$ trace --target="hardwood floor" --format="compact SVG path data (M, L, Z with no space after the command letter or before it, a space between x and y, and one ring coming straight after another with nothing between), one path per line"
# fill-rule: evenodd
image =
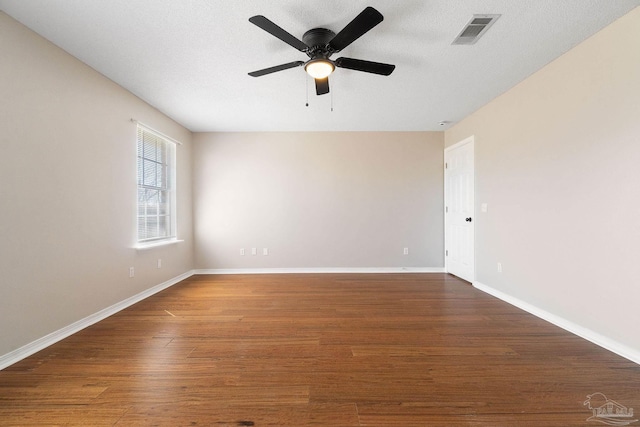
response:
M68 338L0 372L0 426L61 425L86 426L266 426L583 426L603 424L587 420L593 412L583 405L587 395L598 392L640 413L640 366L596 346L479 291L457 278L443 274L325 275L299 275L195 276Z

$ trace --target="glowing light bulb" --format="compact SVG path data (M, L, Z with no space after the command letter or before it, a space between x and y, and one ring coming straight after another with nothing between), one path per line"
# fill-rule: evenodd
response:
M326 59L315 59L308 62L305 66L305 70L309 75L315 79L323 79L329 76L333 72L335 68L332 62Z

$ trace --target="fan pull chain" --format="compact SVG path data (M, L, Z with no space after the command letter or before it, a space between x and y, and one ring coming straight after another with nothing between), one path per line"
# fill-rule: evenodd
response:
M330 97L331 112L333 112L333 92L335 91L331 91L330 93L331 99Z
M309 97L308 84L309 80L305 72L305 86L306 98L306 102L305 106L308 107L309 105Z

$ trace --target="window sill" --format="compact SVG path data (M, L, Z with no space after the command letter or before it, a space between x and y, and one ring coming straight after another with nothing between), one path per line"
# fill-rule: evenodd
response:
M168 239L170 240L165 240L146 243L141 243L137 244L134 248L137 250L146 250L164 246L166 246L182 242L184 242L184 240L172 239Z

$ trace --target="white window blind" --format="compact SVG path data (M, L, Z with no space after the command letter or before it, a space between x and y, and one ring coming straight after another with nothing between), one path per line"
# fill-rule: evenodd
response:
M152 130L138 124L137 129L137 237L139 243L155 242L176 237L175 224L175 187L174 183L175 171L175 144Z

